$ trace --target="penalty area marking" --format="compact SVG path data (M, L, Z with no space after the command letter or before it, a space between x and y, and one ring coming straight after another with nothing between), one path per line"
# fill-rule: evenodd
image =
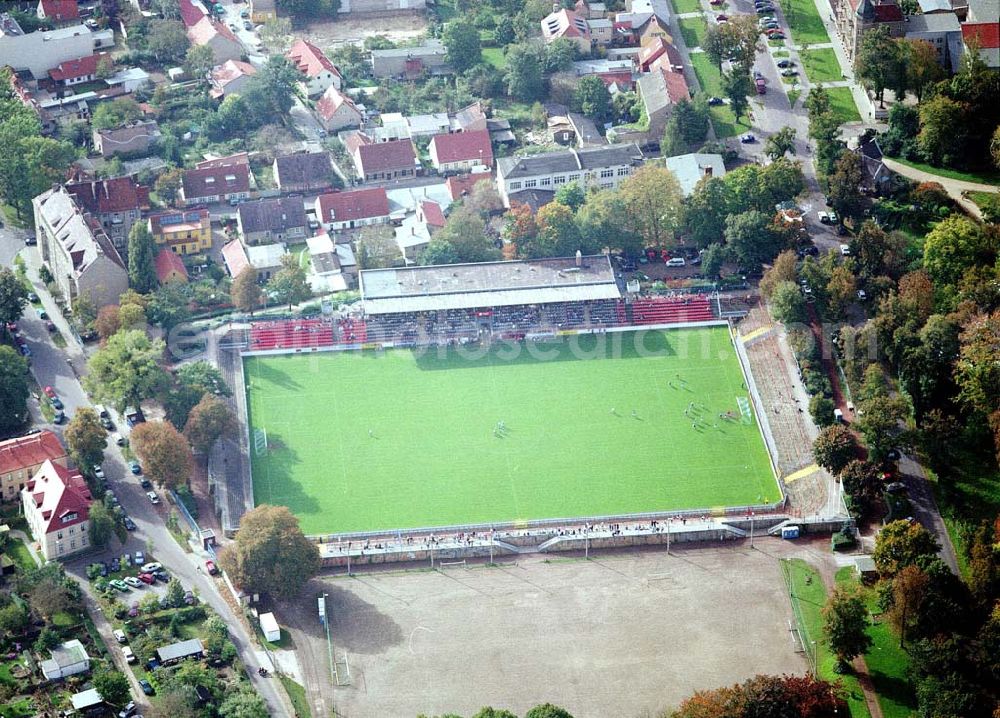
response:
M421 630L433 633L432 629L422 626L417 626L411 631L408 642L408 648L411 655L416 655L412 647L413 638L416 632Z

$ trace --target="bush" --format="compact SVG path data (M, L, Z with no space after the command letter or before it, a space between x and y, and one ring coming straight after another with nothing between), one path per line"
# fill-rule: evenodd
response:
M199 516L198 506L195 498L188 487L183 485L178 487L175 491L178 498L187 510L191 517L197 520Z
M832 386L827 376L818 371L810 370L803 373L803 383L807 391L812 395L832 396Z
M815 395L810 399L809 406L810 414L818 427L822 428L832 425L835 419L834 414L834 404L832 400L822 395Z
M853 531L846 527L840 531L833 534L831 540L831 546L833 551L844 551L849 550L857 544Z

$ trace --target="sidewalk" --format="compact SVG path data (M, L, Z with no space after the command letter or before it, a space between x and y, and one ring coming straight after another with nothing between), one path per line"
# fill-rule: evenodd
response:
M996 185L983 184L950 178L920 170L901 163L888 157L883 157L883 162L886 167L898 174L918 182L935 182L941 184L950 197L975 217L982 220L982 214L980 208L975 203L963 196L963 192L976 191L995 193L999 190Z

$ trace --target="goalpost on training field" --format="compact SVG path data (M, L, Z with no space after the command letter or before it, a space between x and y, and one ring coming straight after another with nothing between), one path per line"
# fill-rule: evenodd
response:
M266 430L262 428L254 429L253 436L255 454L259 456L267 451L267 439Z

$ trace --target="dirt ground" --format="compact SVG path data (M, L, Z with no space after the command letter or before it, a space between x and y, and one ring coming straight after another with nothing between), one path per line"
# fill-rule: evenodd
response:
M293 631L301 663L311 655L323 669L313 673L313 680L326 679L321 699L310 685L310 697L317 708L334 701L337 714L352 718L399 717L454 712L468 716L487 704L521 713L546 700L562 706L578 718L647 717L673 706L696 690L730 684L759 673L801 673L807 669L805 659L797 653L787 626L792 616L777 558L808 545L764 540L771 548L751 550L747 545L710 546L592 556L592 560L531 557L496 568L476 566L317 579L305 594L294 622L306 632ZM316 618L316 595L326 591L336 659L347 653L353 684L331 692L325 640Z
M360 44L368 37L382 35L395 42L416 38L425 32L427 28L426 16L421 12L383 17L350 18L324 22L315 22L295 34L325 49L346 44Z

